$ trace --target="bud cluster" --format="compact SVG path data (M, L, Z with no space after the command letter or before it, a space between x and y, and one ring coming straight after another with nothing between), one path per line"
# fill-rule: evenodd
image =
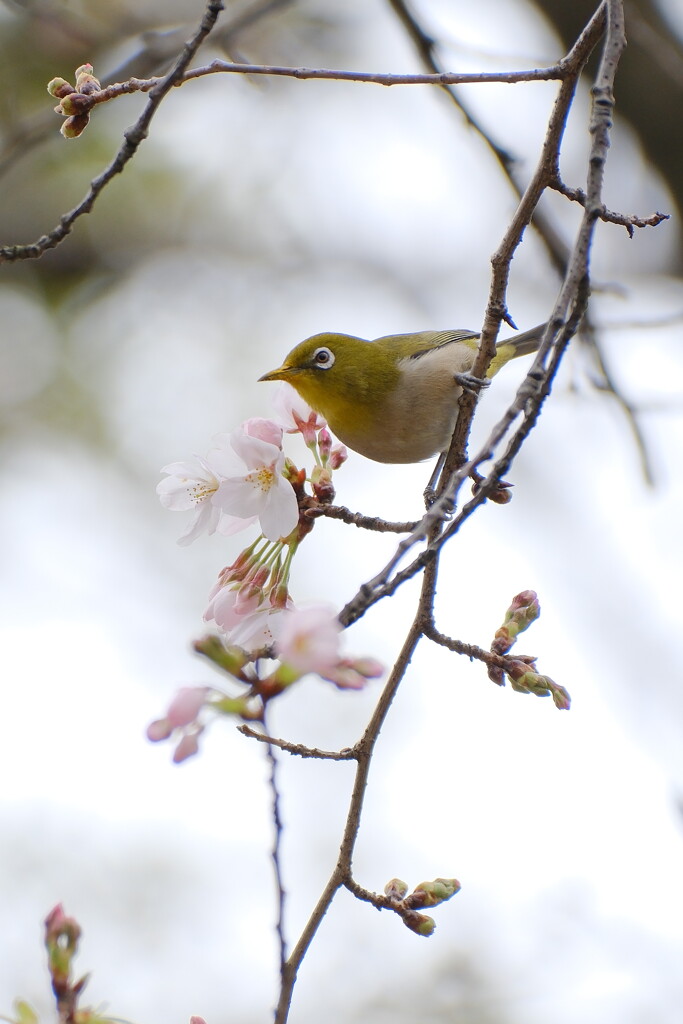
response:
M76 69L75 76L75 87L62 78L55 78L48 83L47 90L51 95L60 101L54 111L66 118L60 130L62 135L68 139L79 137L89 122L90 112L96 101L94 96L101 91L101 85L99 81L93 74L93 65L85 64Z
M394 878L385 885L384 892L389 901L388 906L400 915L406 927L420 935L429 936L434 932L436 925L432 917L418 912L422 909L434 907L448 900L461 889L459 881L453 878L438 878L431 881L422 882L408 895L408 884L400 879Z
M488 672L489 678L498 685L504 686L506 675L513 689L518 692L543 696L551 695L556 707L562 710L568 710L572 701L567 690L547 676L539 674L536 670L536 658L532 656L519 655L513 658L506 658L505 668L495 664L489 665ZM503 624L496 632L491 648L492 655L507 656L519 635L527 629L540 615L540 606L537 595L533 590L527 590L516 595L506 612Z

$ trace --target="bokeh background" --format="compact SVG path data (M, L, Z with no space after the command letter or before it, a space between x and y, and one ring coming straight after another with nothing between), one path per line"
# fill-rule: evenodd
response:
M301 338L324 329L372 336L423 329L481 326L490 261L516 202L486 146L437 90L216 75L169 95L137 156L61 246L37 261L2 265L0 299L2 743L0 747L0 903L4 937L0 968L0 1014L20 995L52 1020L40 923L58 900L85 928L80 969L93 971L88 997L113 1015L144 1024L181 1024L196 1012L212 1024L269 1021L277 987L270 813L263 751L224 722L208 733L201 758L173 768L169 748L149 746L143 732L178 686L215 681L210 669L190 653L210 587L245 539L202 538L188 549L175 545L185 520L162 510L154 493L161 465L208 449L212 435L269 411L269 386L255 383ZM628 5L629 45L618 80L618 110L607 177L606 205L626 213L671 212L671 220L630 240L623 228L600 226L593 255L592 314L612 377L637 411L655 482L648 486L627 416L597 384L594 363L578 343L570 352L541 421L514 467L514 502L482 509L444 557L439 588L438 624L446 633L487 646L513 594L530 586L539 592L544 614L520 645L573 694L572 712L490 685L481 669L440 650L420 648L384 730L371 776L355 867L359 882L379 891L388 879L458 875L463 892L436 912L437 930L430 942L341 893L301 968L291 1020L499 1024L668 1024L680 1020L683 904L681 821L683 705L680 659L682 314L680 192L681 12L675 0ZM104 80L161 73L202 14L202 0L7 1L0 6L0 233L4 245L31 241L55 225L112 157L146 100L134 95L100 108L82 139L65 143L44 85L89 60ZM228 2L215 36L199 54L263 63L389 71L419 71L419 61L391 5L381 0ZM514 0L416 0L412 6L453 70L507 70L556 61L594 5ZM282 760L289 939L295 939L334 863L351 781L350 765ZM393 540L324 521L296 556L294 598L343 604L393 551ZM379 688L349 695L308 679L276 703L274 732L324 749L350 745L363 730ZM460 94L526 177L534 167L555 85L463 87ZM340 503L388 518L418 517L429 466L385 467L353 456L338 475ZM513 264L509 309L522 329L547 318L559 284L542 246L530 230ZM393 661L416 599L415 584L372 610L346 637L347 650ZM571 113L561 167L569 185L586 183L588 83ZM509 401L524 369L510 367L485 397L474 433L481 438ZM578 223L578 209L553 196L545 208L568 244Z

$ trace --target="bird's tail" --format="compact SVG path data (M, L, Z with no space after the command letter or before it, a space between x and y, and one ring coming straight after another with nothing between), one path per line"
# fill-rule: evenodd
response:
M499 342L496 347L496 353L489 367L487 377L493 377L501 367L514 358L535 352L539 346L547 324L543 323L527 331Z

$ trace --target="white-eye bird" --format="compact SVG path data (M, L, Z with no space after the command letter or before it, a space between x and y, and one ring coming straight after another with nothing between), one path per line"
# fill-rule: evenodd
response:
M334 434L349 448L375 461L386 463L411 463L421 461L447 450L454 429L462 387L458 378L469 373L474 365L480 334L466 330L450 330L386 336L370 341L343 334L321 333L304 340L289 353L280 367L260 377L260 381L282 380L291 384L305 401L325 418ZM512 358L534 352L538 347L546 324L499 343L487 373L489 379Z

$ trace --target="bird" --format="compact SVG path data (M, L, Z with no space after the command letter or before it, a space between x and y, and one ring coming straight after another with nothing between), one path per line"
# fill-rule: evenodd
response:
M371 341L347 334L320 333L306 339L291 350L280 367L262 375L258 381L284 381L292 385L311 408L322 415L337 438L350 449L376 462L400 464L420 462L448 450L458 411L458 400L464 387L481 387L488 383L471 377L481 335L471 330L443 330L384 336ZM499 343L486 375L490 378L511 359L537 351L546 325L541 325Z

